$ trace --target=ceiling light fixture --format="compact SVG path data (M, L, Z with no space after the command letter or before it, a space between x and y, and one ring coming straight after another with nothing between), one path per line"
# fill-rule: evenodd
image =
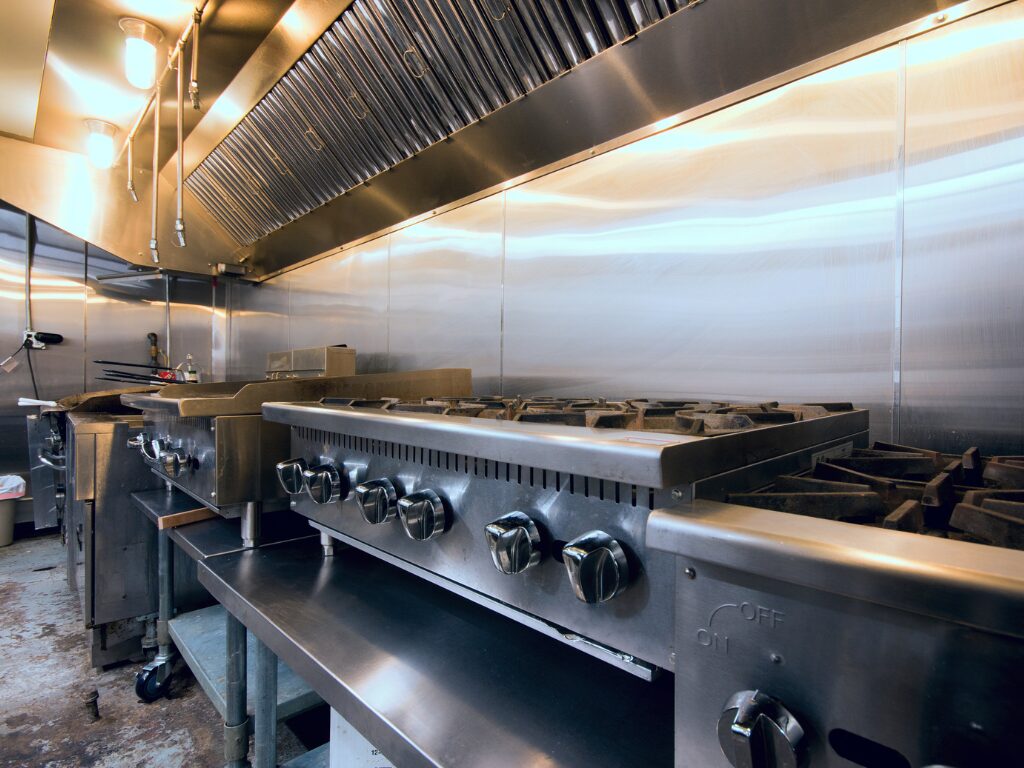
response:
M116 126L108 122L96 119L87 119L85 122L89 132L86 144L87 155L92 165L98 169L109 169L113 163L115 150L114 138L118 130Z
M161 30L149 23L137 18L126 17L119 20L119 25L125 35L125 75L128 82L139 89L148 90L154 86L157 72L157 45L164 38Z

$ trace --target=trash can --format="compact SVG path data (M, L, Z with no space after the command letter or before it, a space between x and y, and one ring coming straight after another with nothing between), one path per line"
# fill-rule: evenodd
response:
M12 544L16 501L25 494L25 480L17 475L0 476L0 548Z

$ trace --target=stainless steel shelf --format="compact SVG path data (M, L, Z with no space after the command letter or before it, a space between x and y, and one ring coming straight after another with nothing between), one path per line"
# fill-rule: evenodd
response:
M214 557L199 564L201 583L343 717L399 767L418 766L544 765L549 766L639 765L672 766L672 675L648 684L353 549L322 560L317 543L295 542Z
M217 605L180 615L169 622L170 633L178 650L222 719L225 715L226 661L226 646L225 611L222 606ZM277 720L285 720L320 705L323 701L308 685L283 663L278 661L278 683ZM254 642L247 645L247 686L248 694L247 711L251 717L254 709L256 663Z
M238 518L217 517L168 529L171 540L192 560L199 561L215 556L242 550L241 523ZM318 536L305 519L289 510L274 512L266 512L261 516L260 546L276 544L281 542ZM202 506L184 492L176 489L169 492L164 489L131 493L133 503L155 524L162 517L188 511Z

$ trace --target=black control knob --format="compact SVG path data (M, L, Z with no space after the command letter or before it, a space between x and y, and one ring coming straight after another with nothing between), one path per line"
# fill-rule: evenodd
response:
M295 495L300 494L304 490L305 484L304 474L308 469L308 465L305 459L301 458L285 460L277 463L275 467L278 479L285 492L290 495Z
M574 593L579 600L592 604L607 601L622 593L628 586L630 575L628 562L620 544L607 533L598 530L589 532L567 543L562 550L563 559Z
M426 541L440 534L445 530L447 523L447 511L440 497L433 490L425 490L407 495L398 501L398 511L404 530L411 539L422 541Z
M520 573L538 564L542 559L540 535L535 523L528 515L518 511L514 511L485 526L485 536L494 565L500 572L511 575Z
M390 521L396 516L398 507L397 502L397 492L393 483L388 478L380 478L361 483L356 486L356 499L362 515L367 523L375 525Z
M735 693L726 704L718 723L718 737L721 748L729 763L737 768L799 768L803 754L802 744L805 732L799 723L780 701L760 691L748 690Z
M303 477L306 490L314 503L323 505L333 503L342 497L342 483L341 476L337 468L332 464L324 463L303 471Z

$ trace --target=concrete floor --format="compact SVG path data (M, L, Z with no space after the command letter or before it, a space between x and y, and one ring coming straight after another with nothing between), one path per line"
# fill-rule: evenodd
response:
M143 705L133 693L137 664L127 664L98 672L89 666L87 632L83 627L80 606L67 587L63 550L57 535L20 540L0 550L0 768L68 768L86 765L107 768L154 766L165 768L223 765L222 720L184 665L174 678L169 698ZM303 751L295 736L282 726L279 759L284 760ZM83 690L97 689L100 720L90 723L82 699Z

